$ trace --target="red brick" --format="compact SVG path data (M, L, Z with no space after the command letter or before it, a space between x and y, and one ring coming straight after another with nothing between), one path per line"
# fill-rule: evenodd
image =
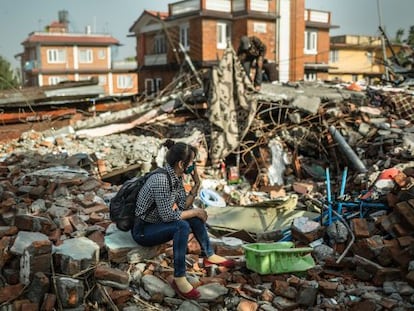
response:
M0 303L3 303L9 300L11 301L19 297L24 287L24 285L20 283L19 284L13 285L7 285L1 288L0 289Z
M237 311L254 311L258 310L258 306L259 307L257 303L253 301L244 299L241 299L241 300L237 307Z
M98 265L95 271L94 275L97 280L102 280L111 281L122 284L128 284L129 282L129 277L128 273L124 271L119 269L113 268L103 265Z
M56 295L50 293L46 293L44 297L43 302L41 307L41 311L52 311L55 309L56 299Z
M370 237L370 234L367 221L365 218L355 218L351 220L351 228L352 228L356 238L366 238Z

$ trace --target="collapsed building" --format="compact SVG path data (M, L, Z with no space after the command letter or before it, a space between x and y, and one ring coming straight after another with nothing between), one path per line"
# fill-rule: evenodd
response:
M18 139L1 143L0 218L0 303L3 310L179 310L361 310L410 310L414 304L413 228L414 224L413 177L413 95L408 88L368 87L364 90L350 91L346 86L310 83L264 84L260 94L254 91L230 48L213 72L188 73L167 88L158 97L126 110L101 114L74 122L69 126L41 131L26 131ZM220 267L205 268L200 261L200 247L193 238L188 243L187 267L192 283L197 284L202 296L199 301L181 301L168 283L172 276L171 244L148 248L137 245L128 233L117 230L108 217L108 203L123 181L162 164L162 142L167 138L186 141L200 148L198 164L204 181L195 206L207 209L209 230L217 253L237 260L237 266L233 271Z

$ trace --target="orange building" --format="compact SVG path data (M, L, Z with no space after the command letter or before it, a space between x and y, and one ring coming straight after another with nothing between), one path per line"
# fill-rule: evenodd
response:
M129 30L136 39L137 59L139 67L139 91L151 94L160 90L173 80L180 68L180 64L184 63L184 49L197 69L208 68L216 64L223 54L228 42L237 50L241 36L258 36L267 46L265 58L277 64L279 81L288 81L320 79L327 78L329 54L329 30L331 26L331 12L305 10L305 0L185 0L169 4L167 13L144 11Z
M113 60L113 49L120 45L118 40L109 35L92 33L90 27L86 27L85 33L72 33L68 31L67 11L59 11L59 22L52 22L44 32L32 32L22 43L24 50L20 55L21 59L22 76L23 86L41 86L54 85L63 81L80 81L95 78L104 89L106 95L132 95L137 93L137 85L136 62L118 62Z
M334 36L330 38L330 61L329 80L338 80L346 82L363 82L370 84L381 79L385 75L384 58L381 37L375 36L351 35L342 35L338 36ZM387 59L393 56L392 52L397 53L401 50L402 44L393 44L385 48Z

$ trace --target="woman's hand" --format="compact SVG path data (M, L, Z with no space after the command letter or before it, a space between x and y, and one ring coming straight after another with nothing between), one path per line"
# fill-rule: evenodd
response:
M197 191L200 184L200 180L199 175L197 170L197 166L195 165L194 169L191 175L195 184L196 187L197 185Z
M197 208L192 210L196 211L194 212L197 214L194 216L199 218L204 222L206 222L208 217L207 212L203 209Z
M206 222L208 217L207 212L203 209L197 208L193 208L191 209L182 211L181 218L182 220L191 218L196 217L200 218L203 222Z

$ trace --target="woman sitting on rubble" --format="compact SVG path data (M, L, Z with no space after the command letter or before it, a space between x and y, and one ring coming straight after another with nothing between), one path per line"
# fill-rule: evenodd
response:
M181 142L174 143L171 139L164 144L168 149L165 168L169 176L165 174L153 174L142 188L137 198L136 209L136 219L132 233L134 240L142 246L155 246L173 240L174 279L172 285L179 296L186 299L196 299L200 297L200 292L190 284L186 277L186 259L187 245L190 232L192 232L199 243L203 252L205 268L213 264L230 268L234 266L234 261L214 254L213 248L211 247L205 223L207 219L207 214L205 210L191 207L200 185L200 180L195 163L195 158L197 154L197 148ZM183 174L190 174L194 182L193 188L186 194L183 183ZM156 207L150 209L154 202Z

